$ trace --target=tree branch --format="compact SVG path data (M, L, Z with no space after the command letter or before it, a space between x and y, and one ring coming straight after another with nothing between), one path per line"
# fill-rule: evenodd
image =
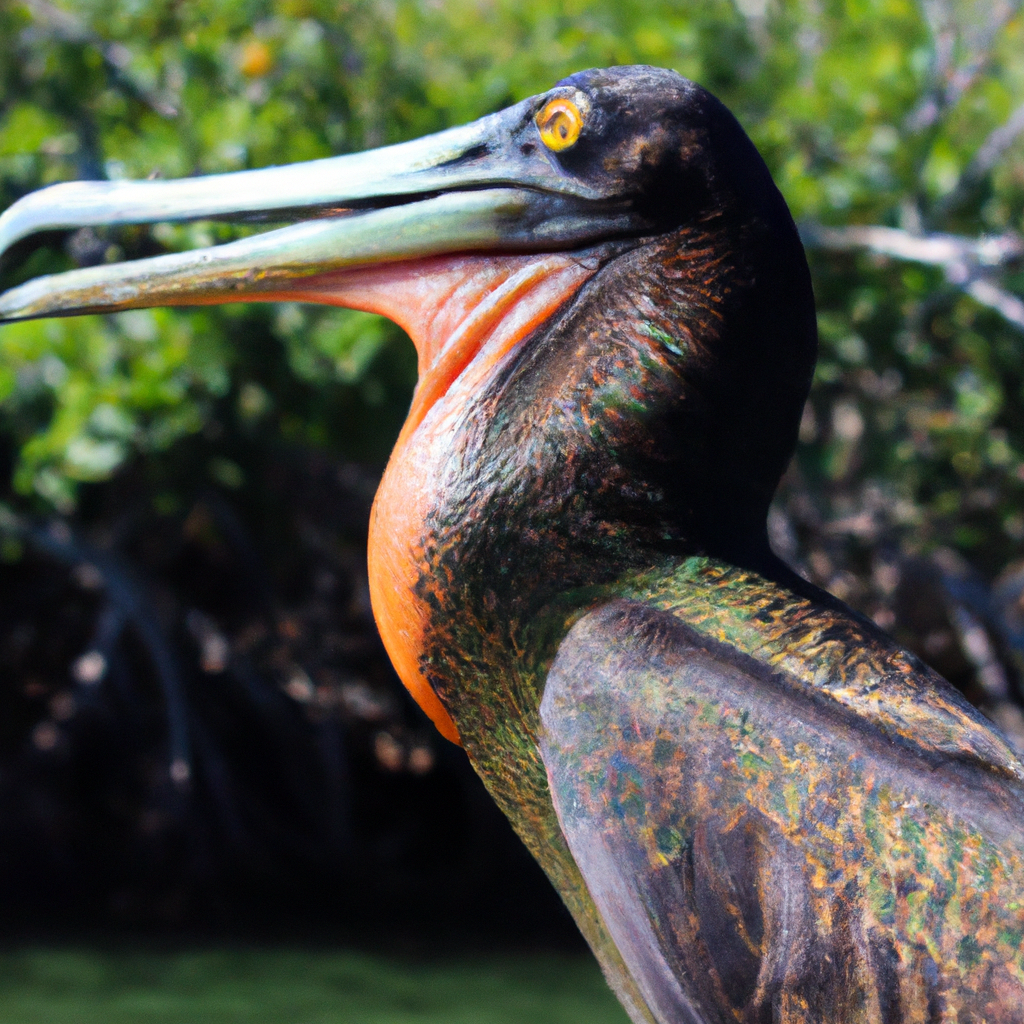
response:
M967 27L954 25L953 13L947 4L933 1L924 5L924 13L930 25L935 43L935 58L932 71L932 82L917 105L906 118L904 123L907 130L917 133L933 126L945 112L953 107L992 61L992 45L997 35L1016 13L1020 6L1020 0L997 0L987 10L981 25L972 34ZM959 66L953 63L958 36L968 49L967 59Z
M99 550L76 538L65 522L58 520L45 527L19 517L7 505L0 504L0 533L19 537L37 550L68 566L90 564L99 572L102 586L109 601L123 621L115 624L119 631L124 623L131 623L148 654L163 693L168 720L169 770L170 778L178 790L185 790L191 774L191 739L184 679L173 648L160 623L158 613L144 586L128 565L113 553Z
M980 303L998 312L1007 320L1024 330L1024 301L1012 294L1000 288L989 280L980 278L970 282L964 290Z
M801 225L801 236L806 246L835 251L848 251L863 248L878 254L908 261L940 266L947 269L960 265L995 268L1024 258L1024 237L1013 232L976 238L944 233L917 235L901 229L879 226L852 226L835 228L812 224Z
M1007 321L1024 331L1024 300L1003 289L991 279L995 271L1024 259L1024 237L1013 232L975 238L942 233L918 235L899 229L881 226L854 226L835 228L806 224L801 227L801 237L808 248L847 252L862 249L881 256L940 267L949 283L968 294L978 302L1000 313Z
M991 132L976 152L971 160L961 173L954 188L937 201L932 212L933 217L942 215L957 208L966 197L972 186L993 169L1006 151L1024 130L1024 102L1010 114L1006 121Z

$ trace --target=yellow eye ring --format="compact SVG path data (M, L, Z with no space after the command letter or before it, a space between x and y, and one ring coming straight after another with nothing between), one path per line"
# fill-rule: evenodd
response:
M556 98L547 103L536 116L535 121L542 140L546 147L554 152L564 151L575 144L582 129L584 117L583 113L573 101L565 98Z

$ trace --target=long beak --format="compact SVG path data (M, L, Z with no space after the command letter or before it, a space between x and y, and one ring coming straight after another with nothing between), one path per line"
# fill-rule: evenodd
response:
M173 181L77 182L52 186L21 199L0 216L0 255L14 243L35 232L92 226L206 219L230 220L303 219L300 223L211 248L77 270L36 279L0 295L0 322L163 305L192 305L288 296L316 275L457 252L554 252L639 233L646 227L618 196L603 194L562 170L542 143L533 118L542 103L567 90L562 87L465 126L412 142L363 153L267 169Z

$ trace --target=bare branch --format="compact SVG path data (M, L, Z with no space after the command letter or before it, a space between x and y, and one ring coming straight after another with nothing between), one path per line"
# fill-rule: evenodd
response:
M973 32L968 28L955 25L953 12L946 4L934 1L924 4L924 12L932 31L935 49L931 83L914 109L905 120L905 127L912 132L920 132L934 125L946 111L952 108L987 68L992 59L992 46L998 34L1020 8L1020 0L1000 0L984 5L982 19ZM967 57L960 65L953 64L958 36L969 49Z
M851 226L840 229L805 224L800 232L807 247L835 251L851 251L863 249L881 256L912 262L941 267L948 282L971 296L980 303L1000 313L1007 321L1024 330L1024 301L1002 288L992 280L993 273L1001 268L1024 259L1024 237L1012 232L997 236L968 237L938 233L918 235L899 229L881 226Z
M997 267L1024 258L1024 237L1011 232L996 236L983 236L975 238L943 233L916 235L901 229L879 226L853 226L838 228L807 224L801 227L801 236L808 247L837 251L847 251L863 248L881 255L951 269L958 265L982 267Z
M163 694L167 714L169 739L169 776L178 789L184 789L190 778L192 757L189 719L184 678L173 647L160 620L158 609L142 583L128 564L112 552L99 550L77 538L65 522L57 519L45 527L16 515L7 505L0 503L0 533L19 537L38 551L68 566L91 565L96 571L109 603L116 611L117 619L107 624L108 629L121 630L126 622L131 624L150 658Z
M923 130L936 122L940 114L940 103L944 98L943 83L947 82L951 74L956 33L951 24L952 16L947 4L939 0L926 0L922 5L924 15L932 33L934 48L930 83L918 103L905 120L905 125L908 130L915 133Z
M1005 319L1024 330L1024 301L1012 294L1000 288L988 279L980 278L967 284L965 291L980 303L989 307L1000 313Z
M966 177L977 178L991 170L1006 151L1024 130L1024 102L1011 113L1005 123L993 131L978 150L965 172Z
M960 175L954 188L938 200L932 213L934 218L957 208L973 184L981 179L995 166L1006 151L1024 131L1024 102L1013 111L1005 122L992 131L979 148L970 162Z

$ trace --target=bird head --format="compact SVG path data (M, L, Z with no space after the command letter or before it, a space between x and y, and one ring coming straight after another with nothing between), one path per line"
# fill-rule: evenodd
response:
M486 675L498 659L543 658L570 615L623 576L656 561L701 552L755 565L769 556L764 526L768 503L791 452L817 349L813 302L805 258L790 215L758 153L733 116L709 92L671 72L641 66L576 73L546 92L460 128L380 150L267 169L172 181L64 183L24 197L0 217L0 252L31 233L88 226L199 219L291 221L290 225L215 247L38 277L0 296L0 321L159 306L283 300L327 303L383 313L406 329L419 351L419 385L376 499L370 538L371 593L381 633L402 679L444 734L454 739L466 675Z

